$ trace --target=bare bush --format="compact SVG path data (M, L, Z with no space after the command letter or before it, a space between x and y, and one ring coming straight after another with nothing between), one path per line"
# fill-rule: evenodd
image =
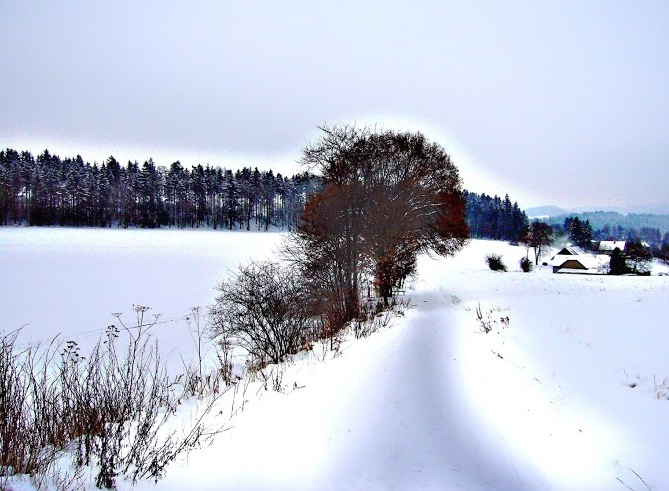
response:
M361 309L361 314L358 318L354 320L352 325L355 338L358 339L367 337L381 329L390 326L392 321L393 317L403 315L405 310L408 306L408 301L402 301L397 299L397 297L393 297L388 307L382 302L362 304Z
M484 314L479 303L475 310L476 318L480 325L480 331L483 333L489 333L499 325L503 328L508 328L510 324L510 320L509 316L500 316L499 314L503 309L496 307L488 309ZM471 310L467 308L466 310Z
M211 309L213 333L229 346L243 348L257 363L280 363L286 355L297 353L311 337L312 323L307 292L300 278L292 271L273 262L253 262L239 269L231 279L220 284L217 289L220 293Z
M155 322L146 324L143 319L147 308L137 306L137 325L132 328L109 326L105 335L86 357L81 355L79 346L73 340L63 344L52 343L45 348L33 347L18 351L16 345L17 331L0 338L0 476L29 474L37 487L47 487L48 480L60 487L69 481L74 485L79 481L57 473L52 464L63 456L71 458L75 471L85 466L95 466L98 470L94 483L101 488L114 488L117 477L121 476L134 482L146 478L157 480L164 475L167 465L180 454L193 448L218 431L204 425L204 417L210 410L215 399L201 407L193 425L180 429L170 424L176 408L189 395L186 386L170 379L160 355L157 342L152 343L148 332ZM128 339L124 346L118 341L122 336ZM198 373L197 368L189 368L190 372Z
M58 389L49 383L48 363L54 356L56 351L52 344L43 351L31 346L23 350L16 349L16 341L20 331L16 330L0 337L0 476L4 481L9 476L17 474L34 474L47 467L57 458L58 449L63 447L66 442L62 436L62 424L60 408L58 404Z

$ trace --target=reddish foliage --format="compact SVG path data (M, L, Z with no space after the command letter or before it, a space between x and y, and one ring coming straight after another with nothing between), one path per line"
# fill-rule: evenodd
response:
M386 302L393 289L401 285L405 278L414 273L417 255L429 251L445 256L454 254L464 245L469 235L465 214L465 201L461 193L461 183L457 170L441 147L428 142L420 133L373 132L349 127L325 129L323 139L305 150L304 163L321 169L325 188L307 201L297 233L297 242L302 249L298 254L303 271L317 283L327 284L331 304L341 306L343 321L349 320L358 313L359 281L364 276L373 276L375 285Z

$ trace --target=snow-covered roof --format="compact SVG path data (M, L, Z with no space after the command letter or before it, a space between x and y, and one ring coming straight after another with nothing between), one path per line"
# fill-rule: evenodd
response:
M566 246L562 248L559 252L556 253L556 255L585 255L586 253L581 247L568 244Z
M621 251L625 249L626 242L624 241L617 241L613 240L615 241L601 241L599 245L599 251L612 251L616 248L619 248Z

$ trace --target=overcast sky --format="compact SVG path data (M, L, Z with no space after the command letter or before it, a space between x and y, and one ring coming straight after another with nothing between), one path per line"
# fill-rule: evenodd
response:
M317 137L319 125L339 123L377 124L385 128L422 131L446 148L463 174L465 188L494 194L508 192L524 207L550 203L566 207L667 203L669 194L669 1L536 2L408 1L234 1L188 2L115 0L110 2L0 0L0 146L39 153L46 148L64 157L80 154L88 161L102 161L111 154L123 162L153 158L159 165L208 163L233 168L250 165L291 174L306 142Z

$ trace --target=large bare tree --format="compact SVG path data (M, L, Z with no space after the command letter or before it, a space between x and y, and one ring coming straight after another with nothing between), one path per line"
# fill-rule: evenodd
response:
M414 271L417 255L425 251L447 256L459 250L468 238L464 203L458 171L442 147L428 141L421 133L403 133L345 126L324 127L322 138L304 148L302 163L321 174L324 188L308 200L302 219L287 249L290 257L300 265L305 276L320 285L328 304L336 306L337 318L333 321L343 323L359 314L360 284L365 277L372 277L386 304L392 293L392 289Z

